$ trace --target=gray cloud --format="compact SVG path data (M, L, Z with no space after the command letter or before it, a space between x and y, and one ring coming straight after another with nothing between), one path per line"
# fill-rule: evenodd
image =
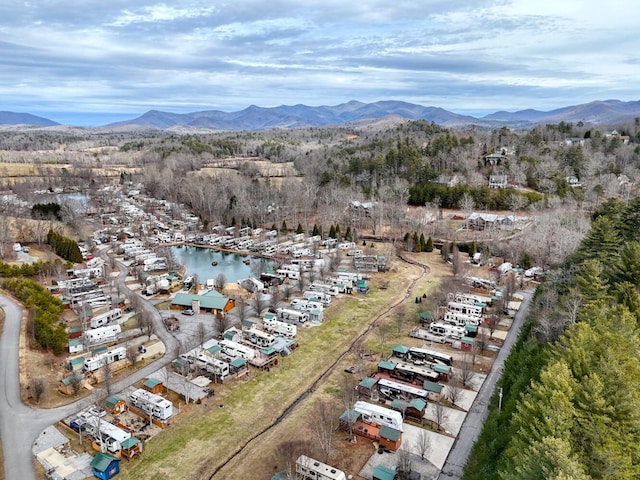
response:
M77 111L140 113L151 107L179 112L208 108L235 110L253 103L264 106L301 103L334 104L353 99L365 101L396 99L438 106L457 111L555 107L602 98L635 99L639 43L632 20L622 6L612 5L600 15L593 15L595 0L574 1L540 0L534 4L524 0L395 0L362 0L354 3L341 0L241 0L225 3L208 0L189 0L178 2L113 0L109 1L29 0L22 3L0 5L0 88L3 93L3 109L34 112Z

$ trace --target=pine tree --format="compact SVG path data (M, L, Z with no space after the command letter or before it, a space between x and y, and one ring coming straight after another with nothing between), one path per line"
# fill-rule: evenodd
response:
M434 249L433 241L431 236L429 236L425 247L425 251L428 252L432 252Z
M425 252L426 250L426 243L425 238L423 233L420 234L419 243L420 247L419 252Z
M329 232L329 237L331 238L335 238L337 237L336 232L336 230L333 224L332 226L331 224Z
M282 232L280 233L286 233L288 232L288 228L285 220L283 220L280 231Z
M317 224L314 224L312 234L312 236L316 236L321 235L320 229L319 228Z
M296 230L296 234L303 234L304 232L304 230L301 224L299 223Z

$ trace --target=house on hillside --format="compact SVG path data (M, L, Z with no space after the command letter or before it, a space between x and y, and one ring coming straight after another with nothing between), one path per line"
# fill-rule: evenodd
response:
M462 179L456 174L452 175L441 174L434 182L435 183L448 186L449 187L454 187L459 184L462 183Z
M467 221L469 230L483 230L495 228L497 225L499 220L499 216L495 214L486 213L482 212L472 212L469 216Z
M489 185L488 183L489 188L493 189L502 188L506 188L508 184L508 179L507 175L491 175L489 178Z
M482 156L484 166L499 166L503 164L507 159L507 155L500 153L493 153Z
M579 146L583 147L586 143L586 139L581 137L569 137L564 139L563 144L566 146Z

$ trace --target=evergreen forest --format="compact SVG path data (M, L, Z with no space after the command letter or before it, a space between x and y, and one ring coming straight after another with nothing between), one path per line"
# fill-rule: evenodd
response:
M531 316L505 366L502 382L503 400L500 412L496 393L489 417L465 469L465 480L553 479L557 480L618 479L639 479L640 475L640 337L638 329L640 315L640 198L628 203L611 198L594 213L592 226L575 253L546 279L537 290Z

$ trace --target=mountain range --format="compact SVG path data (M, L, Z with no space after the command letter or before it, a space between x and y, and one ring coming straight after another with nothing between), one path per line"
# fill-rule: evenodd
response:
M241 111L229 112L210 110L181 114L151 110L133 119L105 125L102 129L118 129L126 127L167 130L172 129L255 130L262 130L274 128L294 128L342 125L375 120L393 116L411 120L424 120L451 127L465 125L527 127L537 124L556 124L562 121L574 123L614 125L631 121L640 116L640 101L605 100L564 107L549 111L529 109L514 112L500 111L479 118L457 114L437 107L428 107L400 101L382 101L371 103L352 101L334 106L321 106L313 107L304 105L284 106L266 108L253 105ZM20 124L44 127L60 125L51 120L26 113L5 112L0 112L0 125L16 125Z

